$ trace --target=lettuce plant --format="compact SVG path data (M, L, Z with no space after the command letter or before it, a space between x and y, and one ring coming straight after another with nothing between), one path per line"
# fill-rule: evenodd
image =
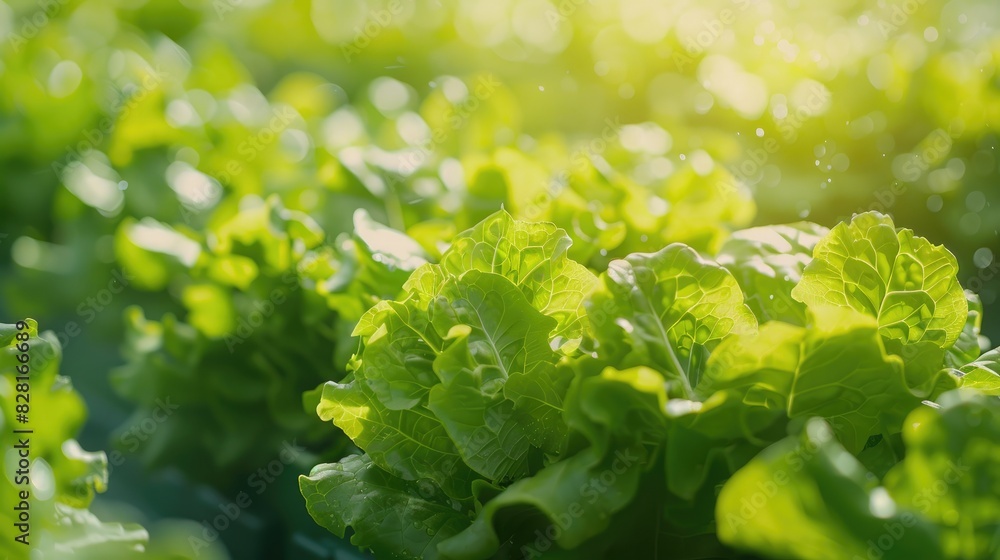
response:
M70 378L59 374L63 348L54 332L39 332L36 320L28 319L19 324L0 324L0 426L4 427L0 442L10 452L0 500L2 526L0 530L0 556L12 560L60 560L70 558L78 560L180 560L197 557L188 541L202 529L192 522L161 519L150 532L138 524L104 521L90 509L95 496L106 491L109 484L108 457L103 451L87 451L75 440L88 416L82 396L74 389ZM16 524L23 509L19 493L26 488L19 479L16 450L24 437L29 437L29 534L25 537ZM20 355L28 355L30 410L28 425L18 421L20 400L15 400L24 371ZM227 556L220 544L214 543L196 554L201 560L219 560ZM29 429L33 432L26 436L15 433L14 429ZM14 538L26 539L27 544Z
M107 484L107 459L104 453L85 452L75 439L87 415L82 398L72 387L68 379L58 374L61 352L59 342L52 333L39 333L34 319L20 324L1 324L0 330L0 419L4 428L2 436L4 449L10 450L0 502L3 506L0 551L8 558L28 558L32 548L42 558L85 558L112 557L131 558L141 552L149 535L139 526L102 522L87 509L96 492L104 492ZM15 475L19 438L27 438L31 464L26 473L30 484L28 545L16 540L24 531L18 529L20 493L26 486ZM17 356L28 356L29 424L19 423L15 398L24 366ZM33 433L26 435L16 434L14 429L30 429ZM47 410L60 410L60 415L43 414Z
M275 456L285 442L294 441L318 453L342 454L346 439L331 432L303 408L302 394L324 379L339 378L350 354L350 331L366 309L381 299L394 297L413 270L426 261L416 242L373 221L363 209L356 212L353 233L328 242L325 232L307 215L284 208L275 196L267 200L249 196L234 214L220 217L206 232L193 232L149 220L125 222L117 236L119 258L138 285L154 289L167 286L177 295L183 315L168 313L158 320L148 319L138 306L127 311L126 363L112 374L116 391L139 406L134 416L141 419L168 397L178 406L170 419L142 442L124 432L119 439L129 452L138 452L149 467L178 466L193 478L225 486Z
M191 528L175 529L175 535L150 542L150 534L138 524L103 521L89 509L96 494L104 492L108 484L108 459L104 452L86 452L75 439L88 415L81 395L73 388L69 378L58 374L63 350L53 332L39 332L36 320L29 319L18 324L0 324L0 426L4 427L0 441L8 452L0 497L0 538L0 556L13 560L59 560L67 558L82 560L148 560L193 558L185 549ZM20 469L18 452L27 443L29 467ZM219 547L213 546L201 556L210 560L222 558ZM28 424L19 420L25 395L29 397ZM18 527L22 514L28 514L28 527ZM23 491L30 492L27 501L20 498ZM23 380L26 368L29 381L26 387ZM27 435L13 430L31 430Z
M886 527L906 529L893 543L891 557L907 558L933 549L942 558L992 558L999 508L988 467L1000 451L992 431L999 420L997 351L980 356L978 300L959 285L955 257L877 213L861 214L831 230L807 223L749 229L732 235L713 259L681 243L615 260L599 276L568 258L569 236L551 224L519 222L501 210L458 237L437 263L420 266L404 285L403 298L379 303L364 315L354 333L361 342L346 378L317 389L319 416L341 428L362 451L300 477L300 488L316 523L381 557L468 560L495 558L682 558L737 557L746 552L774 558L845 558L864 553ZM921 491L952 464L971 470L924 508Z

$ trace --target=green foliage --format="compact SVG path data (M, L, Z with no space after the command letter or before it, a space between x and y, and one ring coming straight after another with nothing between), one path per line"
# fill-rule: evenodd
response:
M984 393L1000 397L1000 350L994 349L982 355L975 361L962 366L958 374L961 379L961 386L976 389Z
M4 427L0 442L7 451L9 475L4 477L0 500L2 524L0 528L0 554L9 559L57 559L72 558L78 560L188 558L193 556L183 551L168 555L147 551L149 535L140 525L103 522L88 509L95 495L106 490L108 482L108 460L104 452L86 452L75 440L87 416L82 397L72 388L69 378L58 375L63 350L52 332L39 333L35 321L30 319L20 324L0 324L0 427ZM30 465L24 472L30 484L26 485L16 478L18 448L27 440ZM27 424L19 422L17 405L25 399L15 400L15 395L30 396ZM25 537L16 524L25 521L17 516L27 512L30 531ZM220 558L217 547L206 550L207 558ZM19 493L26 490L30 495L25 509ZM23 380L25 364L29 381L26 388ZM31 430L31 434L16 434L14 429ZM15 537L26 539L26 543L15 541Z
M604 348L604 359L621 366L646 365L659 368L668 380L683 388L683 394L690 395L701 379L708 355L727 335L753 333L757 327L757 321L746 306L739 286L731 273L717 263L702 258L692 248L679 244L673 244L653 254L636 254L611 263L602 277L605 285L588 301L588 314L592 319L599 348Z
M325 384L317 413L346 432L364 452L317 468L299 481L311 515L324 527L382 556L460 560L499 558L679 558L736 557L744 551L775 558L833 559L867 555L872 545L891 557L990 558L997 508L986 471L1000 449L989 432L999 420L995 351L978 357L978 306L969 312L951 254L876 213L861 214L829 231L808 222L740 231L720 248L719 263L682 243L612 261L597 279L570 260L567 234L550 225L516 221L501 211L459 236L436 264L423 265L408 279L402 300L380 302L365 315L355 332L362 340L347 380ZM976 474L963 479L931 506L915 505L949 466L968 463Z
M900 509L915 511L938 527L940 532L940 545L944 558L976 558L997 556L997 536L1000 531L1000 488L995 473L1000 451L1000 400L972 392L959 392L944 393L938 400L939 407L917 409L907 418L902 435L907 452L906 457L887 474L884 480L885 487Z
M867 557L870 545L884 535L889 537L892 546L874 550L888 558L942 557L931 523L911 512L898 512L892 499L874 476L867 472L854 456L837 443L827 425L820 420L812 419L803 427L801 436L791 437L774 444L737 472L724 486L718 500L719 537L722 541L773 558L825 559Z
M74 439L86 418L86 409L79 394L74 391L67 378L57 375L62 352L59 343L51 333L39 334L35 321L29 319L23 330L12 324L0 325L0 370L2 377L0 409L3 413L3 446L16 463L18 438L28 439L31 465L28 470L30 501L31 546L38 549L47 558L58 558L63 554L81 558L101 558L103 553L125 558L138 557L149 535L139 526L102 523L87 509L95 493L105 491L107 483L107 458L104 454L84 452ZM13 508L20 503L19 493L26 486L15 482L12 470L10 477L4 477L2 540L0 551L15 558L28 558L30 548L13 540L21 533L16 526L19 512ZM15 398L18 381L21 354L27 356L30 397L29 425L17 421ZM13 429L31 429L33 434L17 435ZM47 410L62 410L59 416L43 414ZM27 344L27 354L17 348Z
M942 394L935 405L915 408L907 417L902 432L906 455L881 481L831 437L828 427L817 419L806 425L801 436L785 439L759 455L726 483L718 500L719 536L725 542L769 557L815 559L879 556L886 559L925 557L956 559L995 558L1000 504L995 469L999 455L1000 400L978 393L959 390ZM796 527L794 533L781 528Z
M805 305L791 298L791 291L801 279L805 267L810 261L813 249L822 237L830 231L826 228L805 221L795 224L759 227L736 231L722 246L717 256L718 262L730 270L745 289L748 305L760 322L775 320L804 326L806 319Z
M997 157L999 43L996 0L893 2L798 2L780 6L748 0L586 3L466 0L261 2L221 0L123 2L0 2L0 281L5 313L85 321L86 336L123 343L127 363L114 372L113 385L144 417L167 396L181 406L140 451L148 465L181 467L189 476L225 486L271 457L280 442L296 438L329 461L342 457L347 441L315 418L316 404L369 453L328 476L346 497L356 478L394 491L385 505L454 510L430 545L399 523L405 543L386 543L375 530L357 531L358 542L383 554L475 553L516 555L564 513L574 520L546 557L661 555L721 556L712 519L717 490L752 457L814 416L823 416L845 449L881 477L905 454L900 431L909 412L957 385L993 395L1000 393L996 352L985 353L983 311L996 303L996 238L1000 215ZM640 473L627 472L581 516L571 515L578 481L604 472L622 449L643 457ZM80 316L78 305L104 288L113 270L124 269L131 283L102 314ZM813 223L740 227L807 219L830 225L866 208L889 213L955 253L931 244L872 212L830 231ZM392 525L377 510L360 508L330 527ZM637 407L634 416L617 417L610 397ZM106 390L101 375L86 375L88 393ZM486 219L490 227L455 239Z
M953 346L966 323L968 308L964 293L957 279L958 265L953 255L946 249L914 236L911 230L896 231L890 217L874 213L866 213L855 217L850 223L837 225L814 249L813 258L792 293L793 297L809 306L829 305L848 307L877 318L880 335L889 340L898 340L905 344L915 344L924 341L946 348Z
M302 395L325 379L342 377L350 348L349 333L364 311L382 298L396 295L411 272L426 260L416 242L375 222L362 209L355 215L355 232L326 245L324 231L305 214L283 208L276 198L264 200L248 198L234 215L222 218L204 235L154 222L124 222L117 235L120 262L141 286L157 290L168 284L186 310L186 321L168 313L160 320L148 320L139 307L127 312L126 364L112 374L117 392L139 405L133 417L142 418L169 398L178 408L141 448L141 456L150 467L179 466L191 476L224 486L272 458L283 443L295 440L319 453L339 456L344 442L323 430L322 424L304 410Z

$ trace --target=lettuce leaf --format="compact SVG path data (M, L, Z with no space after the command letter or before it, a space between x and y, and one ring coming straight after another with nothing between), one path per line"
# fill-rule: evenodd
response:
M333 533L343 538L348 526L355 530L350 542L361 548L371 548L376 555L398 558L435 560L443 557L437 551L437 544L455 534L469 524L467 518L426 484L407 482L380 469L365 455L351 455L334 464L320 464L309 475L300 478L301 491L310 506L310 513L316 522Z
M856 215L849 223L841 223L816 245L812 260L804 270L801 282L793 289L792 297L810 307L825 305L848 307L877 318L880 334L887 339L909 344L927 341L947 350L959 337L967 320L968 308L964 292L957 279L958 265L954 256L944 247L934 245L907 229L897 231L890 217L874 212Z
M603 358L621 367L648 365L662 372L667 380L678 385L685 395L691 396L699 382L709 354L727 335L754 333L758 322L745 304L742 291L730 272L718 264L704 258L691 248L678 244L673 244L655 253L630 255L624 259L613 261L602 276L603 284L588 301L587 309L598 343L603 349Z
M871 558L899 559L941 557L932 526L911 512L900 511L890 496L850 453L838 445L829 426L820 420L814 419L806 424L799 437L791 437L771 446L733 476L722 489L716 507L719 539L726 544L767 557L818 560L841 558Z
M961 367L958 373L960 377L960 386L975 389L985 394L996 396L1000 396L1000 348L996 348L982 355L975 361Z
M829 426L817 418L808 421L799 437L790 437L769 447L725 483L716 507L719 538L726 544L767 557L814 559L853 558L905 559L930 557L946 559L995 558L1000 527L1000 489L994 472L1000 445L1000 400L973 391L961 389L942 394L937 401L915 409L906 419L902 436L906 456L881 479L865 469L856 457L838 444Z
M791 298L791 292L801 279L803 271L812 259L813 249L819 241L830 232L827 228L808 222L801 222L793 224L757 227L734 232L722 246L716 258L720 264L731 271L744 291L747 304L761 323L772 320L778 320L797 325L804 325L806 321L805 305Z
M944 394L937 401L937 406L919 408L908 417L902 434L907 456L885 476L885 486L892 497L900 506L916 512L939 528L941 548L945 558L988 558L997 554L1000 535L1000 481L996 476L997 459L1000 455L1000 400L971 391L960 390Z
M945 358L946 364L951 367L961 367L974 361L980 357L981 349L988 346L989 341L980 334L983 314L983 307L978 295L970 290L966 290L965 295L968 307L968 313L966 322L961 333L953 346L947 350Z

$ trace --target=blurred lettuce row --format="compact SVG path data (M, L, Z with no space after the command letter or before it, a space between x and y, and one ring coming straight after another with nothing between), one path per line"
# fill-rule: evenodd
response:
M434 255L449 237L504 205L521 218L566 220L576 241L574 252L600 263L606 254L660 245L664 238L706 245L717 244L731 226L745 225L754 215L747 193L731 198L722 190L698 190L688 163L663 158L671 137L653 124L621 125L614 119L602 124L601 135L578 146L550 136L538 144L524 133L514 93L493 75L437 76L422 100L417 88L392 78L376 77L347 91L316 73L296 72L258 88L250 66L226 41L206 36L182 41L166 29L142 31L137 27L153 24L139 11L98 3L65 6L37 36L6 55L13 59L2 78L20 81L10 89L11 138L38 130L84 130L83 138L47 133L44 153L17 155L31 143L14 146L10 163L34 184L47 177L55 179L23 196L13 196L9 223L19 235L12 245L15 279L6 286L24 312L59 308L60 297L39 299L38 293L65 294L64 308L74 305L107 279L115 259L111 234L119 222L131 216L202 229L211 217L235 213L241 196L279 194L287 207L309 213L332 235L348 230L354 208L365 208L377 219L409 233ZM99 33L86 32L88 50L79 53L70 39L90 20L100 21ZM84 278L78 293L37 288L57 285L67 277ZM79 117L64 118L66 99L78 101ZM32 111L15 109L31 93ZM652 152L635 138L652 137ZM52 66L48 80L32 75ZM675 178L665 181L675 163L681 167ZM18 21L21 7L16 5L10 21ZM518 154L519 145L533 155Z
M176 526L170 537L150 543L148 532L139 525L103 522L88 510L95 495L106 490L108 482L107 456L102 452L85 452L74 438L81 429L87 414L82 398L72 387L69 379L58 374L62 354L57 338L50 332L38 333L36 321L30 319L21 324L0 324L0 423L4 426L2 442L8 453L5 463L4 491L0 502L3 506L0 553L11 559L129 559L190 558L185 542L196 528ZM14 472L20 468L18 450L24 441L27 437L30 463L26 470L27 489L30 495L26 510L19 495L25 488ZM30 394L28 424L21 424L15 396ZM17 524L25 521L19 517L22 511L29 515L29 534L25 538ZM206 550L207 558L219 559L227 557L215 545ZM29 387L24 387L17 378L24 375L25 365L28 369ZM14 429L30 429L32 433L25 435L15 433ZM26 363L19 359L22 355L30 356ZM24 544L14 539L20 537L28 542Z
M367 309L383 299L395 299L409 274L428 259L417 242L374 221L364 210L356 210L352 233L330 238L308 215L284 207L275 195L266 200L251 196L243 198L238 212L204 231L172 227L150 219L124 221L115 239L120 262L137 288L167 292L183 307L183 315L168 314L153 321L137 307L127 311L126 364L111 374L113 385L121 395L140 406L134 414L141 418L169 397L178 408L140 451L148 467L179 466L192 478L226 486L271 459L285 443L293 441L322 456L341 457L347 440L329 432L303 405L303 394L329 378L340 378L352 351L351 330Z
M491 68L508 87L519 113L495 133L506 138L513 127L538 138L553 130L595 136L605 125L605 116L618 115L630 122L650 122L665 129L670 161L682 154L728 170L753 189L766 224L796 216L830 224L865 210L891 211L908 223L938 222L925 234L944 241L960 255L965 278L973 278L986 257L971 258L976 250L992 247L998 225L996 129L1000 121L1000 90L996 88L1000 10L989 0L934 1L872 5L840 2L783 6L749 0L606 3L454 0L397 4L387 0L312 4L308 13L265 2L224 13L226 20L256 31L246 40L272 60L263 64L274 72L289 57L340 70L348 92L377 81L388 67L395 78L418 89L435 78L437 68ZM296 41L281 40L273 27L296 31ZM997 295L992 286L983 292L989 304ZM957 91L964 102L952 102Z
M362 341L344 380L326 382L316 412L345 432L364 453L317 466L299 482L310 513L319 525L382 557L482 560L490 558L678 558L739 557L741 548L774 558L845 558L885 523L904 523L900 514L948 459L980 469L947 491L976 511L939 504L904 522L929 528L899 550L900 558L926 544L945 558L993 558L988 539L996 533L996 492L987 470L1000 448L989 432L997 424L998 350L981 355L977 301L957 281L958 266L952 254L871 211L829 230L808 222L738 231L720 250L717 261L681 243L615 260L598 276L569 257L571 237L553 224L523 222L499 211L458 236L437 262L417 268L404 286L403 299L381 302L366 313L353 333ZM780 458L799 466L770 485L759 483ZM827 439L800 456L785 454L799 435ZM920 431L942 413L941 430ZM797 549L800 518L806 544Z
M53 177L29 196L17 198L11 224L24 224L35 243L24 241L14 257L22 269L67 273L79 261L43 241L79 239L80 249L91 245L110 264L108 233L123 217L132 216L203 226L205 211L220 203L226 191L241 195L280 193L287 207L311 213L331 234L344 231L354 208L363 207L400 230L433 216L446 231L449 218L466 204L473 208L458 229L468 227L503 204L523 210L524 218L543 218L559 191L570 191L556 212L581 222L575 229L595 252L613 248L623 236L623 224L634 225L630 237L656 237L668 211L679 222L694 209L706 211L713 219L670 226L683 235L712 236L704 231L689 235L684 229L708 229L731 213L737 225L753 216L742 197L725 204L710 193L694 193L683 172L674 185L638 188L665 177L681 159L660 157L669 149L671 137L654 125L634 125L626 135L645 169L631 181L611 176L608 165L595 174L585 161L619 140L620 118L601 122L601 129L583 135L583 150L550 137L543 143L561 172L568 171L570 148L575 149L577 176L572 189L564 188L567 181L541 177L538 166L496 151L534 144L523 128L520 108L512 90L494 75L470 73L465 79L446 75L435 76L427 89L379 75L345 89L318 73L292 72L277 80L260 80L227 33L178 37L175 29L162 28L143 15L157 3L134 11L108 3L67 4L38 35L5 55L13 60L3 78L18 81L10 91L11 138L29 137L35 126L46 133L44 154L12 154L11 165L22 166L33 182ZM78 52L72 40L89 20L101 21L100 33L86 30L87 50ZM484 160L503 168L504 181L481 176ZM66 98L80 102L79 118L64 118ZM600 199L594 202L584 187L589 181L604 185ZM12 24L32 10L16 4L9 18ZM509 186L511 171L535 184ZM675 204L681 197L698 203L697 209ZM30 112L20 106L29 92L34 103ZM196 26L207 17L175 20ZM233 14L234 20L253 25L243 14ZM641 140L644 133L651 138L652 152ZM18 151L38 143L16 143ZM641 209L633 224L625 217ZM455 158L466 171L456 173ZM38 173L44 164L54 173ZM596 211L601 220L585 219ZM94 219L94 209L107 220ZM466 176L478 184L466 186Z
M26 0L0 3L0 32L6 45L0 82L0 150L6 185L32 185L10 193L0 215L20 239L14 289L33 313L57 299L40 300L24 288L59 277L107 277L88 268L92 248L111 265L110 234L126 215L203 226L202 212L218 203L222 193L281 194L287 207L311 213L333 235L344 230L355 208L366 207L375 218L402 231L433 217L438 236L470 227L502 204L521 219L557 219L576 240L575 258L607 251L621 256L664 241L718 243L719 226L745 226L744 196L718 198L716 194L750 185L767 221L795 214L826 223L864 209L891 210L912 223L944 215L937 234L964 257L991 245L1000 217L995 197L997 108L998 12L990 0L926 1L911 13L893 4L873 7L831 2L777 10L767 2L716 0L708 2L578 4L458 1L396 5L385 0L291 6L278 2L194 2L182 6L156 0L133 6L110 1L57 3L44 8ZM570 187L539 187L531 165L521 165L506 150L526 152L558 176L570 162L577 178L554 181ZM500 181L496 173L479 173L483 158L532 182ZM596 171L565 156L579 152L578 137L586 159L603 159ZM468 208L469 216L450 231L450 217ZM552 130L575 140L553 139Z
M129 169L141 153L154 158L180 203L180 220L193 227L203 226L212 216L232 214L242 196L278 194L288 208L308 213L333 235L348 231L353 209L364 208L378 219L417 238L432 253L440 253L440 244L503 206L523 220L557 219L571 225L578 251L624 253L639 247L654 247L671 240L687 241L714 251L731 228L746 226L755 216L749 192L726 170L713 164L706 152L697 153L689 162L681 152L669 156L671 136L654 123L623 124L620 118L606 120L599 131L565 138L554 134L532 137L522 128L519 108L507 84L491 74L435 77L426 93L394 78L378 77L350 97L341 87L316 74L300 72L284 76L266 95L249 83L214 84L216 89L198 89L209 76L217 79L225 52L195 48L184 80L153 105L143 121L134 113L121 128L142 130L146 150L135 149L136 141L113 138L106 155L113 169ZM179 221L148 204L132 215ZM137 188L163 192L160 179ZM172 114L179 106L190 119L178 123ZM230 55L223 65L238 69L242 63ZM151 137L149 130L176 131L159 138ZM721 143L719 150L733 149L732 143Z
M55 301L39 301L28 288L71 275L103 280L114 262L111 233L123 219L146 217L199 230L235 213L243 195L279 195L287 208L310 214L332 235L348 231L354 209L364 208L377 219L410 234L435 256L453 235L503 206L519 218L565 222L575 240L574 256L601 267L611 257L677 240L714 251L732 228L748 225L755 212L749 192L702 151L686 162L683 153L668 154L672 137L653 123L622 124L620 118L606 120L599 131L565 140L549 133L537 139L526 135L519 116L521 109L508 86L489 73L436 77L423 98L416 88L390 77L378 77L352 94L316 73L290 73L262 93L241 58L221 43L205 39L183 48L170 39L153 35L147 42L137 41L99 51L115 71L111 107L92 116L105 127L85 130L86 139L49 152L55 184L41 200L14 198L16 206L32 206L10 216L15 232L23 222L25 230L12 247L17 279L9 287L26 306L55 306ZM100 265L78 257L95 251ZM72 303L89 293L67 294L67 304ZM733 142L722 142L719 149L734 150ZM101 83L110 76L84 76ZM702 189L698 181L708 181L714 188ZM34 183L40 171L29 166Z

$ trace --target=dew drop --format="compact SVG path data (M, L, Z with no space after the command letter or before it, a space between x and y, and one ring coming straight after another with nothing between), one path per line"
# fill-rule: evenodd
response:
M803 201L798 203L797 208L798 206L798 216L801 218L805 218L809 216L811 212L811 208L808 202Z

